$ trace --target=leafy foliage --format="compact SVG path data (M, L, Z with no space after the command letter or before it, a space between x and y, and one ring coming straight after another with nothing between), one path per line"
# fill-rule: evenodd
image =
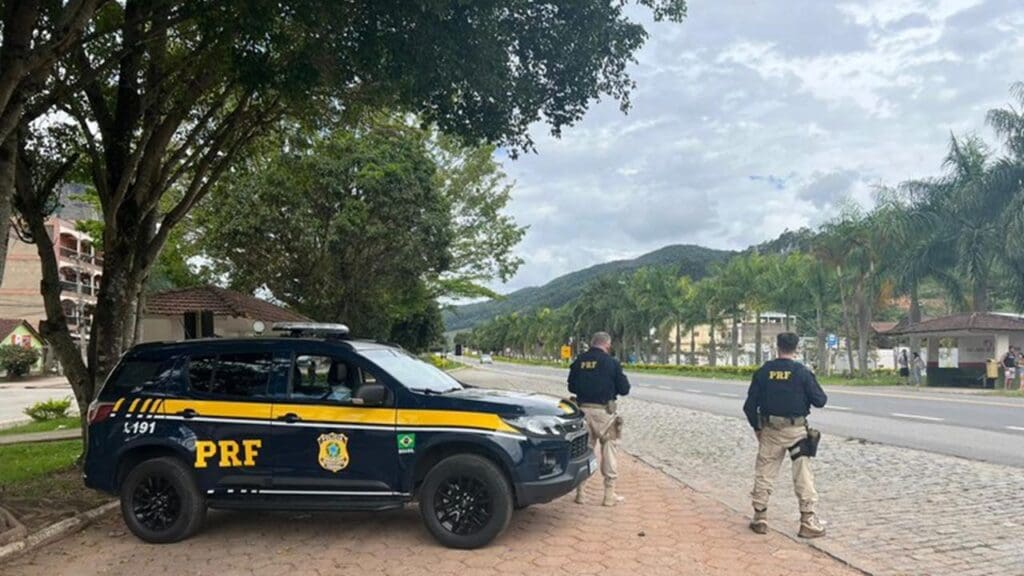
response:
M38 361L40 357L38 349L15 345L0 345L0 367L6 371L8 377L22 377L28 374L31 369Z
M39 422L60 419L66 417L71 404L71 398L66 398L62 399L51 399L44 401L38 402L27 408L23 412L35 421Z

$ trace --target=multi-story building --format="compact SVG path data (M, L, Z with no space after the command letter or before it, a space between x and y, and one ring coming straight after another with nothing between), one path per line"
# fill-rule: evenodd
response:
M102 255L93 244L90 235L77 229L77 222L97 218L95 211L87 204L73 200L72 192L66 192L61 207L46 223L49 234L53 242L61 284L61 300L71 333L76 337L82 333L86 339L102 276ZM0 318L23 319L36 328L46 317L40 287L42 271L36 245L23 242L12 228L8 240L8 251L4 275L0 288Z
M679 360L683 363L688 362L692 342L698 356L697 362L706 363L710 345L711 326L706 324L696 326L689 330L684 330L680 335ZM756 318L747 316L739 322L736 331L739 354L739 362L744 365L752 364L756 355ZM761 344L763 356L766 359L774 348L776 336L785 330L785 314L770 311L761 313ZM715 337L719 363L727 363L732 341L731 318L726 317L715 329ZM672 329L669 336L670 345L674 346L676 339L675 329ZM675 362L676 356L675 351L670 351L670 361ZM791 315L791 327L795 327L795 321Z

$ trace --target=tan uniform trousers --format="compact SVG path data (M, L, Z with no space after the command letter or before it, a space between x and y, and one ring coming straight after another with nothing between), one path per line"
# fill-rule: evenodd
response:
M755 466L755 480L752 495L753 507L758 510L766 509L782 462L789 458L788 449L807 436L806 428L802 425L797 426L791 425L780 426L764 425L759 440L759 448ZM814 484L814 480L809 457L801 457L792 462L792 470L795 493L799 501L800 511L804 513L814 512L818 497Z
M616 415L608 413L603 405L593 404L582 404L580 407L583 411L589 432L589 442L591 449L598 453L597 445L600 444L600 470L604 480L604 488L614 488L618 476L617 471L617 462L618 436L616 429L612 424Z

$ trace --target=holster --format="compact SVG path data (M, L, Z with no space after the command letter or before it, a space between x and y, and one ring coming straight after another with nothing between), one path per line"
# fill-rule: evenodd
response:
M816 456L817 450L821 437L820 431L807 427L807 436L792 446L788 449L790 454L791 460L795 460L801 457L806 457L810 458Z

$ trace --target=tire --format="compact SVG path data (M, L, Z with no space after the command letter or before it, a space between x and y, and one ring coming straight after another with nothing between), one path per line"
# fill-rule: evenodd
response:
M141 540L152 543L172 543L188 538L200 528L205 518L206 502L196 485L192 470L179 460L172 457L162 457L141 462L130 471L121 487L120 494L122 516L129 530Z
M514 502L511 486L505 476L495 463L483 457L470 454L450 456L439 462L428 472L420 490L420 510L426 529L443 545L451 548L474 549L487 545L506 529L511 519Z

